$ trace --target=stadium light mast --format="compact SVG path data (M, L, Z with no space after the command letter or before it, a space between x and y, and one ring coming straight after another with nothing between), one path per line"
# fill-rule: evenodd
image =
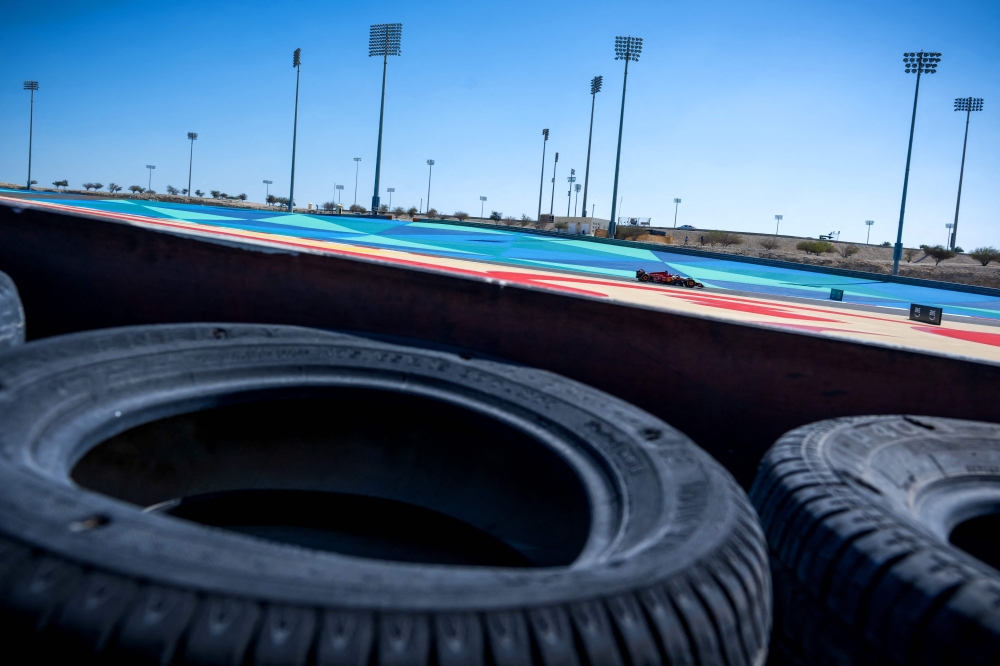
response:
M430 198L431 182L432 170L435 160L429 158L426 162L429 167L428 185L427 202L427 210L430 211L430 203L429 205Z
M195 132L188 132L186 137L190 140L189 169L188 196L192 196L191 184L192 182L193 158L193 143L198 138L198 134Z
M965 160L970 116L972 111L982 111L983 107L983 98L976 98L969 97L955 99L955 111L967 111L967 116L960 172L955 216L949 244L950 250L955 250L957 238L957 231L962 185L964 174L964 164Z
M33 129L33 102L34 92L40 89L37 81L23 81L23 89L30 91L29 133L29 152L28 167L27 190L31 191L31 175L32 153Z
M584 216L586 216L587 197L589 181L589 169L591 153L593 124L596 98L596 94L601 91L603 80L603 76L595 76L591 82L592 106L589 135L588 136L588 147L585 174L583 206Z
M625 64L621 110L614 182L611 215L609 222L608 237L614 239L616 230L616 209L620 162L621 146L622 139L628 66L629 61L638 61L642 48L643 38L623 37L617 36L615 43L616 60L624 60Z
M388 204L391 213L391 207L392 195L395 191L395 188L391 187L385 189L389 195L389 200L390 198L389 205Z
M551 180L552 184L550 203L550 215L552 215L554 211L554 192L555 180L559 156L557 151L554 158L553 175Z
M386 23L370 25L369 57L383 56L383 75L378 138L376 161L374 191L372 203L372 216L378 215L379 206L379 193L380 169L383 129L385 92L388 56L401 56L401 23Z
M952 230L954 226L954 223L950 222L945 224L947 231L945 248L949 247L949 243L951 242L952 236Z
M341 185L335 185L336 191L337 189L338 200L338 204L342 205L342 194L341 194L344 189L344 185L340 184Z
M679 204L683 201L679 198L674 198L673 201L675 204L675 215L674 228L676 228L677 224L677 219Z
M484 207L486 200L487 202L487 197L485 196L480 196L479 198L481 202L481 214L480 219L482 219L484 215Z
M269 196L269 185L274 183L273 182L273 181L265 179L261 182L266 185L265 186L266 191L265 194L265 203L266 203Z
M293 142L291 172L288 208L288 212L292 212L294 203L294 186L295 158L297 134L297 111L299 95L299 86L301 66L301 49L297 47L293 53L293 67L297 69L295 104L293 130Z
M571 174L567 178L570 187L568 192L567 211L567 217L569 217L572 200L573 185L577 179L575 175L575 169L571 169Z
M549 139L549 129L542 129L543 139L543 148L542 163L540 181L539 199L538 206L538 213L537 218L539 222L540 220L544 180L545 151L548 139Z
M359 164L362 159L361 157L356 157L352 159L356 162L356 183L354 195L354 204L356 207L357 201L358 174L359 172Z
M872 225L875 223L874 220L866 220L865 223L868 228L867 232L866 241L866 245L870 244L870 233Z
M902 234L905 212L905 208L914 132L920 80L921 75L925 73L930 74L936 73L936 68L941 59L941 53L920 51L904 53L904 65L906 73L913 73L917 74L910 130L899 221L896 241L893 253L893 263L892 276L898 275L898 267L902 252Z
M147 188L147 191L151 190L151 178L152 170L156 169L155 165L151 165L147 164L146 167L149 171L149 176Z
M783 215L775 215L774 218L776 222L776 228L775 235L778 235L778 230L780 225L780 221L784 220L783 219Z
M574 189L576 193L576 196L574 204L574 217L576 217L578 212L579 196L581 190L583 186L578 183L574 185Z

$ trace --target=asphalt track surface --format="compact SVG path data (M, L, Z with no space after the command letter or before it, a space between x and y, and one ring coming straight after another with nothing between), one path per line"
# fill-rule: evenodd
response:
M948 289L887 282L686 254L597 242L581 238L545 236L503 228L495 229L425 221L407 222L368 217L313 215L124 199L74 198L48 194L11 197L0 190L0 203L12 206L34 205L71 214L117 221L187 235L384 262L550 290L581 297L609 299L632 305L858 341L995 363L1000 362L1000 297ZM664 270L696 278L709 288L704 291L636 283L634 274L639 267L649 272ZM906 310L912 302L943 307L947 316L943 327L908 321ZM831 287L844 290L844 304L827 300Z

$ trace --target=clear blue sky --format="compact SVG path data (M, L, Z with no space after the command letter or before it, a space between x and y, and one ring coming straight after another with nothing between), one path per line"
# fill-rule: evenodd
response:
M555 209L565 214L569 168L582 175L586 156L590 77L601 73L606 83L597 100L590 192L598 217L609 216L623 68L613 57L614 36L630 34L646 39L642 59L630 67L620 185L624 215L651 216L655 224L673 224L673 197L681 197L680 223L753 231L773 230L773 215L784 214L783 231L809 236L841 229L844 240L864 241L864 219L876 219L871 241L895 240L915 76L903 73L902 52L924 48L944 53L938 75L922 78L904 243L943 243L954 210L965 115L952 111L955 96L985 97L985 111L973 114L958 244L1000 246L1000 85L1000 2L990 1L686 2L462 3L366 2L77 2L0 0L0 181L22 182L26 175L28 98L21 81L37 78L33 177L44 185L66 177L74 187L88 181L146 185L146 164L154 164L153 189L187 186L188 131L196 131L193 187L264 199L263 179L273 180L272 193L288 194L295 77L290 55L297 46L303 50L296 188L297 203L329 201L336 183L345 183L344 204L354 201L354 156L362 157L357 202L371 205L382 62L366 55L369 23L402 22L402 57L390 58L381 186L397 188L392 205L416 206L427 190L427 158L436 159L430 204L440 210L479 213L479 195L488 196L487 212L536 215L543 127L551 128L543 210L549 210L552 153L560 152Z

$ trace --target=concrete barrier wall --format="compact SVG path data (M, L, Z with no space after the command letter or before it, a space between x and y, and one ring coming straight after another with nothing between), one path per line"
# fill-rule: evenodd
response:
M188 321L255 322L303 325L351 331L421 344L450 347L550 370L592 385L646 409L688 434L730 469L743 485L749 484L761 455L779 435L799 425L836 416L882 413L912 413L1000 421L1000 367L620 305L602 301L347 258L287 252L223 242L209 242L123 224L28 209L17 212L0 205L0 268L14 279L23 298L29 339L101 327Z

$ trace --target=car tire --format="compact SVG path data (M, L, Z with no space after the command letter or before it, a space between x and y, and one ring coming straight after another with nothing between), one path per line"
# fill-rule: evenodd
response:
M42 340L7 353L0 364L0 633L8 652L31 643L33 654L78 663L94 658L125 663L266 664L763 664L772 610L764 538L748 500L729 474L681 433L629 404L549 372L317 330L278 326L186 324L93 331ZM538 564L520 567L441 564L366 557L302 547L179 518L169 512L178 502L155 502L209 476L215 485L278 489L303 484L364 496L364 483L379 483L385 497L447 514L507 542ZM470 439L441 435L463 418L488 424ZM321 439L363 411L365 421L339 439ZM253 438L271 427L286 438L270 449ZM578 542L558 533L577 521L582 525ZM411 451L407 432L425 427ZM451 410L449 418L423 417L434 409ZM240 414L216 428L208 418ZM509 438L492 445L493 433L510 430ZM234 464L222 442L242 455Z
M777 664L1000 664L1000 570L996 526L1000 508L1000 425L930 417L874 416L836 419L805 426L784 435L765 456L750 493L770 544L775 597L775 623L772 651Z
M0 351L22 344L25 336L25 320L23 308L16 288L13 281L7 274L0 272Z

